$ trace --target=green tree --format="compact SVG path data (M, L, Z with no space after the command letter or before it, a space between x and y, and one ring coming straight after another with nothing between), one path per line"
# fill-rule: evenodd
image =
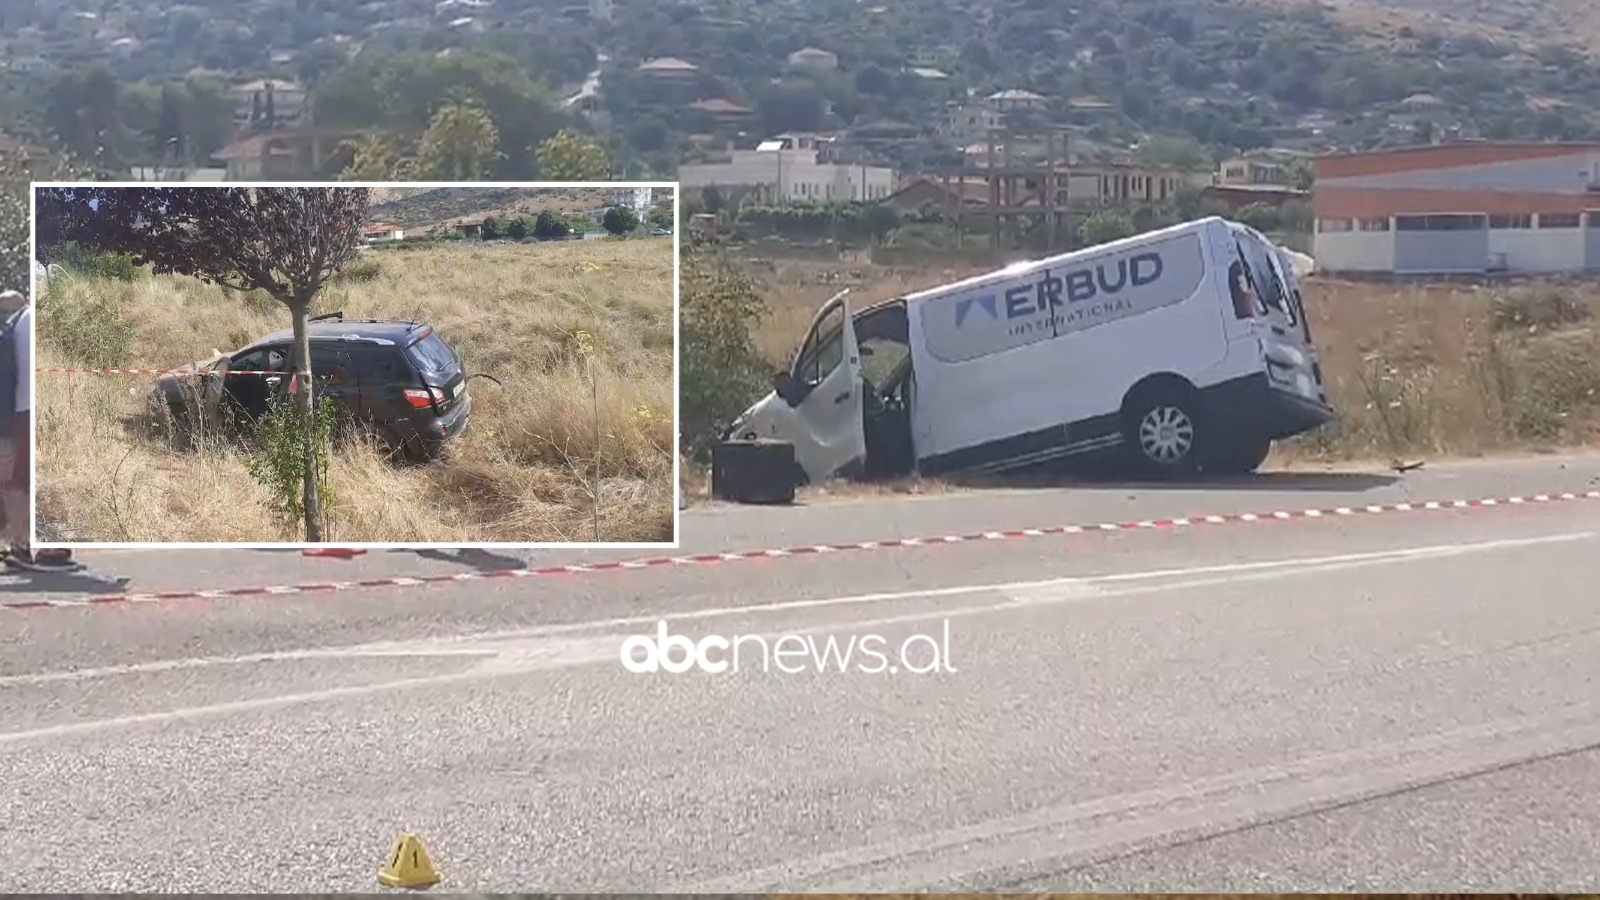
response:
M767 86L756 100L756 115L764 130L770 133L779 133L787 131L817 131L822 128L827 109L826 99L820 90L810 82L791 82Z
M602 224L606 231L614 235L621 235L629 233L637 229L640 223L639 217L633 210L625 207L610 207L603 216Z
M572 229L566 220L558 214L549 210L542 210L536 218L533 230L534 235L541 239L551 239L563 237L570 233Z
M499 239L501 237L500 224L494 217L490 216L485 218L482 228L481 233L482 240L486 241Z
M458 100L447 104L437 112L419 141L415 172L417 180L460 181L481 181L490 179L500 157L498 128L485 108L473 100Z
M1091 247L1132 236L1137 232L1130 217L1123 213L1115 211L1100 211L1087 216L1079 226L1079 237L1083 246Z
M860 215L857 225L875 244L881 244L901 223L901 215L894 207L881 204L875 204L865 208Z
M671 200L656 203L649 211L646 217L647 224L654 228L671 229L674 224L674 212Z
M1300 190L1311 190L1314 185L1314 167L1310 160L1297 158L1287 165L1287 178L1290 187Z
M509 180L533 178L536 163L528 151L570 121L534 72L507 55L466 48L442 55L429 51L392 52L375 47L359 53L316 85L311 96L312 119L319 125L385 130L411 143L430 127L439 108L471 98L481 106L497 128L499 155L494 158L493 177Z
M357 140L346 141L339 145L341 149L351 154L351 163L337 175L338 180L374 182L396 179L405 161L391 139L381 134L370 133Z
M206 160L227 143L233 131L234 103L226 84L214 76L198 73L186 78L182 84L181 99L182 103L181 116L187 154L197 162Z
M586 182L605 181L610 178L610 163L603 147L598 143L587 140L571 129L562 129L538 146L535 152L539 167L539 175L543 181Z
M682 429L680 440L691 455L700 456L738 414L769 389L770 368L761 358L752 337L766 310L755 285L710 245L690 240L681 249L680 360L679 416Z
M524 240L527 236L529 231L527 222L523 217L519 216L510 220L506 227L506 233L509 238L519 241Z

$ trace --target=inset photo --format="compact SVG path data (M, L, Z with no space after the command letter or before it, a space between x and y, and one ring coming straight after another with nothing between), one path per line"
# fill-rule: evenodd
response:
M261 545L519 545L675 546L678 509L676 434L677 189L674 184L350 184L225 186L221 185L34 184L33 380L35 537L37 546Z

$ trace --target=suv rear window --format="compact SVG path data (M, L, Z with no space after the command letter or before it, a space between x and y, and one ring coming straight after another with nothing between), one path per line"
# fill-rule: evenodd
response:
M430 331L427 336L406 348L407 356L423 371L433 373L449 371L457 367L457 359L453 351L434 333Z

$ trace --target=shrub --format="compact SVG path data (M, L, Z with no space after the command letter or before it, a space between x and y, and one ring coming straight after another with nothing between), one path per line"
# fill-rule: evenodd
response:
M64 268L82 277L99 278L128 282L134 281L140 269L132 254L116 252L99 252L86 249L73 244L67 244L61 262Z
M329 463L334 435L340 420L340 407L327 397L315 397L315 434L310 441L294 398L279 396L272 400L268 412L256 426L255 435L258 443L248 464L250 472L266 492L268 504L286 529L301 529L305 521L303 494L306 452L314 440L318 465L317 486L325 520L336 502L329 474Z
M735 417L768 390L768 368L760 357L753 339L753 330L766 311L753 283L734 269L712 246L689 241L681 249L680 327L680 419L682 448L693 456L700 456Z
M367 256L356 260L348 265L335 276L335 280L346 282L369 282L378 278L382 273L382 265L379 260Z
M1557 288L1541 288L1496 295L1492 302L1491 310L1493 326L1496 331L1519 330L1532 328L1551 329L1584 321L1590 317L1590 308L1584 301Z
M37 304L40 337L54 343L74 362L89 367L98 368L119 366L127 360L134 329L125 312L122 298L117 295L120 285L101 281L73 280L53 283L49 293Z

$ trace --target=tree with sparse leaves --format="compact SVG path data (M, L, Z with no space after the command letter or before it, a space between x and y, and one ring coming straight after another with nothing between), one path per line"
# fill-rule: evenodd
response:
M571 129L562 129L541 144L536 151L540 179L548 181L584 182L606 181L610 179L610 163L604 148L598 143L587 140Z
M36 202L40 242L72 242L89 249L130 253L157 274L176 273L239 291L262 290L286 306L291 314L295 346L291 382L307 437L302 488L306 541L322 541L323 523L318 487L320 468L310 362L309 322L311 306L319 290L356 257L363 243L362 227L371 198L365 188L132 188L88 187L41 190Z
M640 223L639 217L633 210L625 207L610 207L606 212L602 220L602 226L613 235L621 235L629 233L637 229Z

